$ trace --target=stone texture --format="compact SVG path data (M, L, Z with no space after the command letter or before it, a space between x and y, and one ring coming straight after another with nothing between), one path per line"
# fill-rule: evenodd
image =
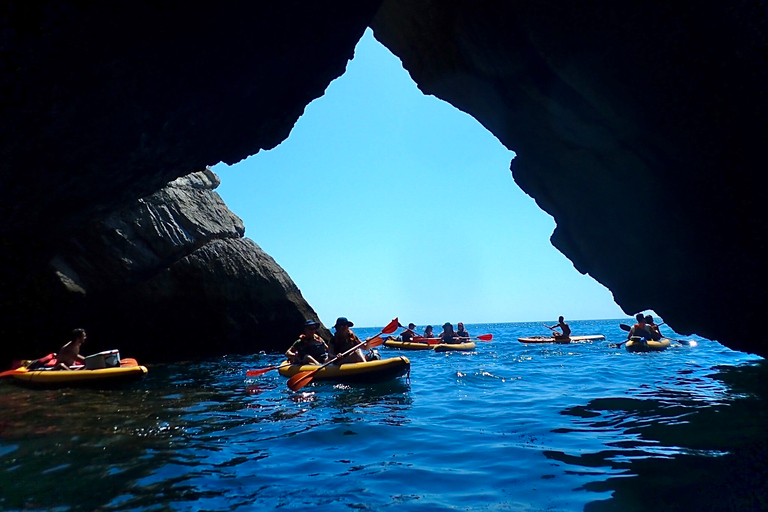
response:
M175 180L159 191L102 220L92 222L60 249L51 262L51 267L61 285L58 309L62 321L88 326L91 341L88 352L122 347L124 355L153 360L232 353L249 353L261 350L282 350L300 332L304 318L318 318L286 272L252 240L243 237L245 231L241 220L229 211L215 190L219 183L218 177L208 169ZM38 353L47 349L40 345Z
M693 3L683 1L562 3L455 0L386 0L373 23L375 37L397 55L423 92L439 97L475 117L517 155L511 167L515 181L558 223L551 242L581 270L610 288L618 304L628 313L654 308L678 333L696 333L735 348L768 355L768 345L752 336L768 305L763 267L766 244L766 176L764 168L768 111L766 100L766 7L763 2L742 1Z
M518 156L511 168L515 179L558 223L551 241L581 270L609 287L627 313L653 308L679 332L695 332L738 349L768 355L765 342L752 336L767 305L762 263L766 240L764 151L766 139L766 9L763 1L692 2L677 0L630 3L601 0L588 3L512 2L497 0L387 0L377 15L380 0L250 2L58 1L10 1L0 4L0 336L25 358L83 321L107 347L142 353L151 345L165 357L268 348L283 323L307 314L285 277L253 243L241 238L242 228L205 189L207 173L163 190L153 199L144 201L171 181L221 161L232 163L282 142L304 110L343 70L367 24L400 59L423 91L440 97L474 116ZM236 281L254 284L255 290L240 288ZM135 207L142 215L123 215Z
M185 205L169 203L152 207L158 238L138 240L123 265L110 275L99 261L88 260L89 272L73 273L59 265L59 275L51 271L50 262L71 242L89 234L82 230L164 187L168 182L222 161L232 164L284 140L308 103L322 95L329 83L343 73L357 43L380 4L380 0L349 0L257 2L205 1L182 2L69 0L65 1L10 1L0 5L0 339L13 340L22 357L30 357L34 347L59 343L79 317L68 317L79 295L87 304L96 291L125 282L145 282L129 265L158 258L156 269L175 262L177 257L191 257L186 220L172 226L157 222L178 212ZM248 335L255 351L273 342L259 335L270 331L268 316L259 319L261 330ZM166 319L166 326L194 324L196 311L175 310L178 317ZM176 244L184 253L163 253L157 245ZM109 235L118 246L125 235L117 225ZM247 242L232 239L228 246L251 252ZM199 227L200 251L209 228ZM226 353L230 347L220 342L216 351ZM82 311L89 319L104 311ZM174 201L171 188L163 200ZM223 333L223 337L231 340L236 332Z

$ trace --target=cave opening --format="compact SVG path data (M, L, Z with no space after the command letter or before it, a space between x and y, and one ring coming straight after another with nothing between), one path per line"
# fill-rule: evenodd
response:
M220 163L212 168L223 180L218 191L232 211L242 218L248 235L287 270L326 325L338 316L347 316L360 325L380 325L393 316L423 324L450 319L475 323L550 319L562 314L573 319L619 318L625 316L605 287L575 270L571 262L548 242L555 221L515 184L508 169L515 154L473 118L440 99L422 94L396 57L374 38L370 28L360 41L345 73L330 85L323 96L310 103L285 142L231 166Z

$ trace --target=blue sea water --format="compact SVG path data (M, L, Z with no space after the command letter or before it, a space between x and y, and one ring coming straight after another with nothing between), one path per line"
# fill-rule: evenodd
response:
M412 363L409 377L373 385L313 384L292 393L275 370L257 378L246 378L246 370L280 363L280 354L240 356L153 366L142 381L114 390L30 390L0 383L0 510L200 511L295 510L527 511L764 510L768 507L767 362L755 356L731 351L714 342L691 336L674 338L698 340L698 346L675 344L662 353L633 354L608 345L626 338L617 325L625 320L569 321L574 334L605 334L606 341L541 346L518 343L517 337L548 334L540 322L467 325L473 335L492 333L493 339L466 353L403 352L381 347L382 357L406 355ZM377 328L354 328L361 337L376 334Z

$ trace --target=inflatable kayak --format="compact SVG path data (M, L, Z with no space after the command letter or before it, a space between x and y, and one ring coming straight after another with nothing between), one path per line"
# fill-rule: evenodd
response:
M605 335L586 335L584 336L571 336L569 341L558 341L553 337L549 337L539 336L518 338L518 341L522 343L560 343L581 342L605 340Z
M662 340L656 341L649 340L644 342L641 340L632 339L625 343L626 350L630 352L651 352L667 350L671 343L669 339L663 338Z
M314 374L313 381L330 381L356 383L370 383L383 381L399 377L409 372L410 368L410 360L403 356L357 363L346 363L341 365L331 364L322 368ZM319 368L314 365L303 365L293 364L280 367L278 371L284 377L291 377L300 372L311 371ZM285 360L281 365L287 364Z
M457 343L441 343L437 345L434 345L434 351L437 352L460 351L470 351L475 349L476 345L474 342L470 341L469 342Z
M104 386L137 379L148 373L147 367L138 365L134 359L123 359L119 367L92 369L83 369L70 371L47 369L29 370L25 368L18 368L10 375L17 383L32 387L56 388L82 386Z
M384 346L390 348L404 350L430 350L436 345L431 345L425 342L407 342L391 339L393 340L387 340L384 342Z

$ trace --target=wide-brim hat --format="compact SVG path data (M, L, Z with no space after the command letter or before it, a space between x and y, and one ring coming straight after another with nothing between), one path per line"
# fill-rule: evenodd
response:
M351 327L354 325L353 322L349 321L346 317L339 317L336 321L334 327L338 327L344 325Z
M452 324L448 322L447 322L442 326L443 328L448 327L452 327Z

